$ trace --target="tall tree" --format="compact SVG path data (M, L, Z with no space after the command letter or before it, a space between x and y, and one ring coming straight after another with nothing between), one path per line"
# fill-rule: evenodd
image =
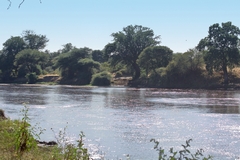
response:
M160 40L160 36L154 36L154 32L150 28L144 27L140 25L131 26L133 25L131 25L124 28L123 27L123 31L120 31L116 33L113 33L112 35L114 39L113 40L116 46L113 51L111 55L114 59L117 59L117 62L123 62L128 65L130 65L134 70L133 80L140 78L140 69L138 63L137 65L137 60L140 54L145 48L150 46L154 46L160 43L159 38Z
M49 41L46 37L45 35L37 35L34 31L30 30L25 30L24 32L23 30L22 36L24 41L26 45L27 50L28 49L31 49L40 50L45 48L48 41Z
M235 26L230 22L225 22L227 23L222 23L222 26L217 23L209 27L208 36L201 40L199 43L197 48L201 50L205 51L204 59L206 64L206 69L212 74L213 70L218 71L223 71L224 79L224 84L228 84L228 67L232 68L236 65L238 65L240 60L239 45L239 38L240 32L239 28Z
M93 73L93 68L99 68L100 66L101 65L97 62L92 60L90 56L91 50L92 49L86 48L82 48L78 49L76 48L71 51L66 53L60 54L58 58L57 57L56 67L59 67L60 70L62 75L63 79L68 80L73 80L73 79L77 80L78 84L89 84L91 80L91 77Z
M0 70L2 70L2 80L5 82L7 82L11 80L15 75L16 67L15 69L14 62L15 56L16 56L18 52L22 51L25 47L25 43L23 39L21 37L17 36L16 37L12 37L7 40L3 45L4 46L2 52L0 56L1 61L0 66Z
M35 50L30 49L26 49L24 50L23 50L16 55L15 61L15 65L16 65L18 69L27 70L25 71L23 76L24 76L28 73L31 73L35 72L37 74L41 74L41 70L43 69L45 64L48 62L49 54Z

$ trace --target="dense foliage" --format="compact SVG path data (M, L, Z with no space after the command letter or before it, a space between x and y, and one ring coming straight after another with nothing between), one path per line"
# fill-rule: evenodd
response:
M232 70L240 64L239 40L240 30L230 22L220 24L216 23L209 27L209 35L200 41L197 47L190 49L184 53L174 53L169 47L160 45L160 36L155 36L152 29L138 25L131 25L124 27L122 31L112 33L113 42L106 45L103 50L93 50L89 48L78 48L69 43L64 44L62 49L55 52L43 51L49 41L45 35L37 35L34 31L28 30L24 31L20 36L11 37L3 43L3 47L0 51L0 82L10 83L14 82L29 83L37 83L39 75L46 74L57 74L61 77L58 82L64 84L68 84L85 85L89 84L96 85L110 85L110 82L114 82L120 77L128 77L128 80L132 78L130 85L138 86L151 87L178 88L198 88L221 87L221 84L228 84L236 80L237 75L233 75Z
M22 37L18 36L9 38L3 45L4 46L1 52L0 56L0 60L1 80L3 82L10 82L12 81L20 75L23 77L28 73L31 72L35 72L39 74L41 74L41 72L37 72L37 67L39 71L40 70L44 69L44 64L47 59L48 55L44 55L41 51L45 47L48 40L46 36L34 34L36 33L30 30L25 30L27 31L23 31ZM24 72L26 73L19 74L19 70ZM22 71L26 69L29 71Z
M94 75L93 76L91 81L91 85L102 86L109 86L111 83L111 75L107 72L101 72L99 73L98 73Z
M91 49L87 48L83 48L79 49L75 48L69 52L60 54L57 58L56 65L60 70L61 72L61 74L64 80L72 80L72 83L81 84L89 84L91 80L92 76L93 73L94 75L95 70L93 69L99 69L100 65L100 63L95 61L90 57Z
M206 64L206 68L211 75L213 71L213 70L218 71L223 71L224 77L224 84L228 84L228 68L232 68L237 65L239 65L240 58L239 45L239 38L240 32L239 28L235 26L230 22L225 22L227 23L222 23L222 27L217 23L209 27L209 35L203 39L199 42L198 47L201 50L205 51L204 54L204 59Z
M134 72L133 78L137 80L140 76L140 68L137 62L139 56L143 50L147 47L154 46L158 44L159 44L158 38L159 40L160 36L154 36L154 31L149 28L141 26L136 25L134 26L130 25L122 29L124 30L116 33L111 34L113 35L115 47L112 51L111 56L117 63L122 62L126 64L126 65L130 65L133 68Z

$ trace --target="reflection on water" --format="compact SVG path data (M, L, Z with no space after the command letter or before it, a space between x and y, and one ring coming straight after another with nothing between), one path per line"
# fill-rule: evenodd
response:
M180 145L185 143L185 140L192 138L193 140L192 146L194 150L202 148L209 154L213 155L217 159L232 159L240 157L240 91L217 91L195 90L175 90L153 89L115 88L95 88L67 86L44 86L12 85L0 85L0 108L4 109L9 117L16 119L21 116L19 112L23 102L27 103L30 108L29 113L33 124L38 122L42 128L46 128L46 132L41 138L44 140L54 140L54 134L51 130L52 127L56 133L61 128L67 127L71 140L75 140L80 131L84 131L86 137L86 143L92 152L104 155L106 159L124 159L125 155L129 154L131 159L157 159L157 152L153 150L154 143L150 143L150 139L154 138L160 141L160 144L168 149L173 147L179 150Z

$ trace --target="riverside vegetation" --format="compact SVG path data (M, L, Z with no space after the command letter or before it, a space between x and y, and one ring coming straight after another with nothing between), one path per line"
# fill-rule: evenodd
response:
M31 126L29 122L30 122L28 115L28 109L26 105L22 111L23 117L21 120L11 120L6 118L4 111L0 109L0 150L1 160L15 159L24 160L28 160L32 159L39 160L46 160L44 159L53 160L90 160L91 156L88 151L84 146L83 139L84 135L82 131L79 135L79 140L77 141L77 145L68 142L66 135L66 126L56 137L57 145L48 146L44 146L38 145L39 136L45 131L36 126ZM175 151L171 147L168 155L162 147L159 147L159 142L154 139L149 140L155 144L154 148L158 153L158 160L184 160L211 160L212 156L204 157L202 149L197 150L197 152L193 153L189 150L190 144L191 139L186 141L186 145L182 145L183 149L179 151ZM100 159L104 160L104 157Z
M17 36L11 37L3 44L3 48L0 51L0 83L35 83L39 82L39 76L49 74L59 75L59 79L51 81L61 84L88 85L108 86L115 80L120 77L131 77L130 85L136 87L184 88L240 88L239 66L240 62L239 40L240 32L239 28L230 22L226 22L221 24L217 23L210 26L209 31L207 36L199 41L199 44L183 53L174 53L169 47L160 45L160 35L155 35L152 29L138 25L131 25L124 27L122 31L112 33L113 41L105 45L102 50L93 50L86 47L82 48L78 48L69 43L62 46L64 47L56 52L43 51L49 41L45 35L38 35L33 31L29 30L23 31L22 36Z

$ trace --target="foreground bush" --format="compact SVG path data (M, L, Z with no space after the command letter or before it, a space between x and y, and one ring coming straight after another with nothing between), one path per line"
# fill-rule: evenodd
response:
M111 75L107 72L103 72L93 75L91 82L91 85L102 86L109 86L111 83Z

